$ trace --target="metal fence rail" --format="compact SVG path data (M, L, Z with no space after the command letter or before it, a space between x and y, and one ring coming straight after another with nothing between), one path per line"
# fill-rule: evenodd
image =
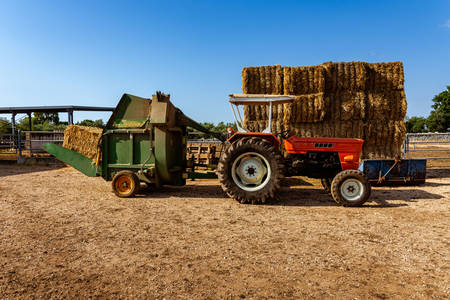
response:
M0 153L3 154L17 154L20 147L20 140L21 140L19 136L20 133L17 131L13 131L12 128L3 128L1 129L6 129L10 132L1 132L0 135Z
M27 131L23 134L25 135L25 146L24 150L31 151L29 152L33 154L44 153L46 152L42 149L42 145L46 143L51 143L59 145L62 145L64 137L64 131Z
M436 152L436 156L427 156L422 158L431 159L450 159L450 156L442 156L438 153L446 152L450 152L450 132L446 133L407 133L404 140L403 145L403 158L410 158L412 152Z
M47 143L62 145L64 133L61 131L25 131L25 132L8 128L9 132L4 132L0 133L0 155L17 155L17 159L19 160L23 157L27 157L42 156L42 154L47 153L41 148L42 144Z

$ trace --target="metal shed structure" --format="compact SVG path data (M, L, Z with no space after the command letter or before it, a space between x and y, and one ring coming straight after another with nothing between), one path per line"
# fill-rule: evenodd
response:
M35 112L52 113L68 113L68 121L69 125L73 125L73 111L114 111L114 107L106 107L84 106L30 106L26 107L0 107L0 114L12 114L11 120L13 132L16 126L15 118L17 114L27 114L29 118L29 126L30 132L32 129L31 114Z

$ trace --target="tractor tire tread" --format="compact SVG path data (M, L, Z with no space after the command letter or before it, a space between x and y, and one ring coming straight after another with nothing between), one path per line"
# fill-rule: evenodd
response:
M253 204L264 203L268 200L275 198L280 187L284 172L284 166L283 159L278 150L268 141L262 138L254 137L244 137L230 144L226 150L224 151L218 164L217 173L219 181L224 192L230 197L243 204L249 203ZM234 158L247 151L257 152L266 157L271 165L272 173L272 178L262 189L255 192L248 192L243 190L236 185L231 175L231 170Z
M336 203L345 207L355 207L363 205L367 201L370 196L371 192L371 186L366 177L361 171L357 170L346 170L337 174L334 178L331 184L331 194L333 199ZM340 191L340 187L343 181L348 178L354 178L360 181L363 185L364 189L363 193L358 201L348 201L341 195Z

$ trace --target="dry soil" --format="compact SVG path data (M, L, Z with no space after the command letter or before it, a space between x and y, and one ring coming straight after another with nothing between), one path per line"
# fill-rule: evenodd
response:
M118 199L111 191L110 183L98 178L89 178L68 167L58 168L9 165L0 165L0 298L71 298L75 297L112 298L164 298L168 299L235 298L344 298L348 299L383 298L450 298L450 234L450 169L433 170L426 184L419 186L374 188L370 202L360 208L345 208L335 205L315 180L300 178L287 180L280 194L281 201L267 205L241 205L226 197L215 180L190 181L186 187L169 187L130 199Z

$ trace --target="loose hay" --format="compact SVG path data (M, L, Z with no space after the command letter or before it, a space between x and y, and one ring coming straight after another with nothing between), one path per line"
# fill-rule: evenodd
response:
M63 147L72 150L85 156L92 159L95 159L97 154L97 146L102 134L102 129L100 128L84 126L73 125L69 125L64 132L64 136Z

